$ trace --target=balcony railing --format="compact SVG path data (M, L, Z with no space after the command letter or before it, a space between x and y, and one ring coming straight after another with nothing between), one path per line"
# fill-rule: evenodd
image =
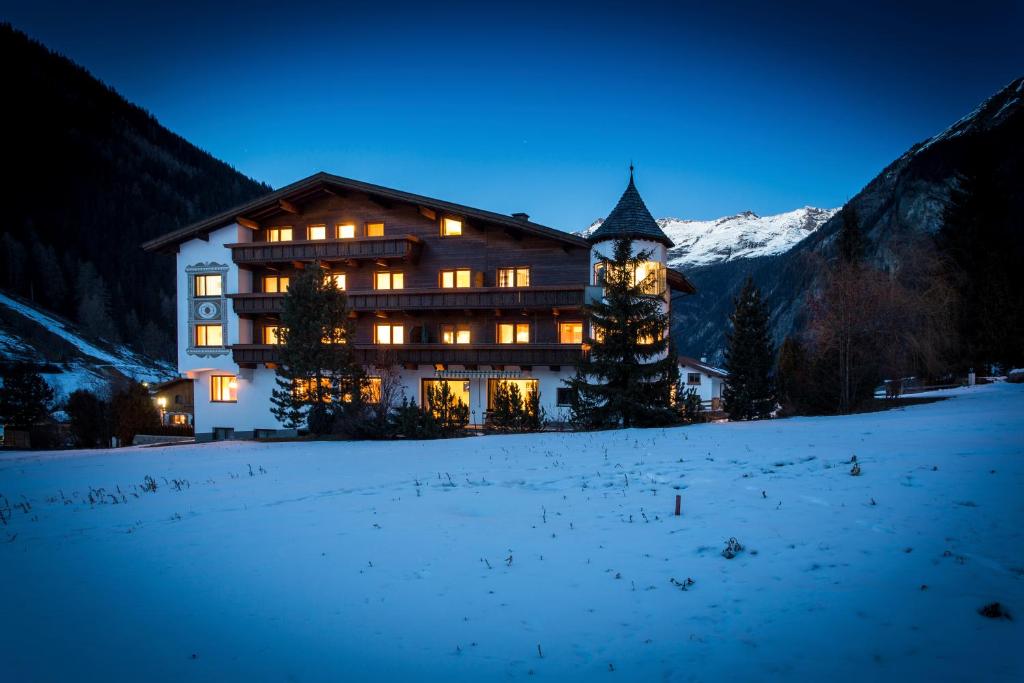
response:
M406 363L429 365L438 363L464 365L575 365L583 353L581 345L541 344L518 345L508 344L483 344L457 345L432 343L428 344L381 345L355 345L357 361L367 364L384 362L401 364ZM269 345L239 345L232 346L233 361L241 366L278 362L277 346Z
M351 260L395 260L404 259L416 261L422 244L419 238L413 235L402 236L315 240L280 242L251 242L227 244L231 248L233 261L238 264L285 263L296 261L308 262L317 260L332 262Z
M410 311L437 310L498 309L529 309L538 308L577 309L584 305L586 298L586 286L542 286L526 288L409 289L395 290L354 290L347 292L350 309L361 312L406 310ZM282 313L284 294L255 293L251 294L231 294L235 313L244 316Z

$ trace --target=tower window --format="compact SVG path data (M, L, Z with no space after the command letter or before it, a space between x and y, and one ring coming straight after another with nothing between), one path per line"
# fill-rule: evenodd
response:
M219 347L223 345L223 327L219 324L199 324L195 326L195 345L198 347Z
M196 297L219 296L222 294L222 275L195 275L195 285L194 289Z
M235 376L231 375L214 375L210 377L211 402L237 402L237 380Z

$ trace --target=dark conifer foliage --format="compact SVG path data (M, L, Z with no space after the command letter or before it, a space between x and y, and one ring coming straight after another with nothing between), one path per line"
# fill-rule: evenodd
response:
M39 424L49 419L50 413L53 408L54 393L33 365L28 363L16 363L7 367L3 374L3 385L0 389L0 423L13 427L28 427Z
M776 405L775 389L772 374L774 352L770 341L768 323L768 311L752 279L748 278L734 303L734 311L730 317L731 329L727 336L728 343L725 363L728 375L723 392L724 408L732 419L759 419L768 417Z
M122 446L132 445L134 439L137 434L145 434L160 426L160 417L159 412L147 387L138 382L128 381L112 397L110 409L112 413L114 428L114 433Z
M949 261L948 275L959 293L956 316L957 347L954 352L954 365L962 371L972 368L983 374L992 363L1001 365L1006 369L1024 364L1024 278L1020 270L1024 260L1024 237L1020 233L1021 218L1011 210L1006 190L992 172L992 163L974 163L969 173L962 177L944 217L945 221L937 240Z
M6 24L0 24L0 71L8 98L0 109L0 132L4 154L3 196L6 213L0 233L0 286L30 299L38 305L83 324L92 335L122 340L150 355L169 359L174 355L173 330L174 258L142 252L139 245L144 241L267 192L271 188L246 177L160 125L150 113L130 103L81 68ZM135 336L148 328L145 340Z
M862 231L856 209L851 205L846 205L841 212L841 224L837 239L837 250L840 258L843 262L852 264L861 263L866 256L868 245Z
M606 259L603 275L604 299L589 305L588 314L596 332L585 340L590 349L579 365L577 375L565 383L572 391L571 420L578 428L627 427L672 423L679 418L672 406L672 395L678 376L676 358L669 352L668 317L662 307L663 299L650 291L650 283L637 280L635 274L640 266L652 257L648 252L631 255L631 239L620 239L615 242L613 255Z
M281 317L279 361L276 371L277 388L273 389L271 413L289 428L297 428L306 422L311 431L320 434L329 433L334 420L342 413L358 412L363 407L366 381L361 365L356 362L353 349L354 323L349 316L346 293L339 289L333 278L326 277L319 264L314 264L292 279L284 299Z

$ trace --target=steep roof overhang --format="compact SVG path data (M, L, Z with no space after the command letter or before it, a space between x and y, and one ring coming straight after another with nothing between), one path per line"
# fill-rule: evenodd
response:
M672 290L688 294L694 294L698 291L695 286L682 272L669 268L668 267L666 275L666 280L669 287Z
M451 214L514 231L555 240L568 247L589 248L590 244L586 239L527 220L432 198L321 172L251 201L146 242L141 247L147 251L172 252L182 243L191 239L208 237L211 231L236 223L251 229L259 229L268 220L284 214L298 213L303 202L320 196L353 193L365 194L380 200L418 206L423 214Z

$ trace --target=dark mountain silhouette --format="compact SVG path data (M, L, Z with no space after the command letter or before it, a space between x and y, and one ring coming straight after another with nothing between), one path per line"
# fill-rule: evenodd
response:
M245 176L160 125L154 117L90 75L88 71L4 23L0 27L0 68L7 98L0 110L0 132L4 154L2 190L6 214L0 229L0 287L57 314L75 320L88 336L126 343L150 356L168 358L174 355L175 296L174 259L143 252L138 246L144 241L267 192L270 188Z
M847 203L855 209L867 243L867 258L873 265L889 270L900 269L902 260L914 256L901 247L923 238L934 242L940 251L949 240L939 240L948 210L966 185L983 185L986 191L987 219L998 225L989 239L999 242L985 247L1006 254L1001 263L1024 262L1024 78L1015 80L943 132L915 146L893 162ZM699 290L696 296L678 296L673 302L673 333L682 352L721 361L733 298L749 274L761 288L770 306L773 337L776 344L803 323L807 295L821 285L815 264L834 256L842 217L839 213L783 255L744 259L690 269L686 272ZM1008 297L1004 310L1015 306Z

